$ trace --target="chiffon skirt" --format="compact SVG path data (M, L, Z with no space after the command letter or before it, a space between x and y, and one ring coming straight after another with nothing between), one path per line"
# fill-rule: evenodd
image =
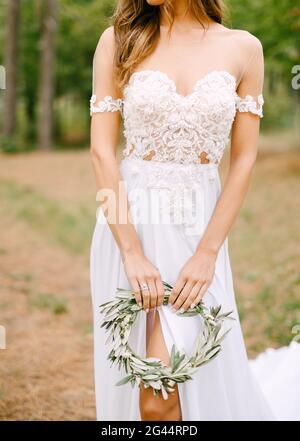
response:
M214 278L203 299L207 306L222 305L222 311L233 311L234 321L230 322L231 330L223 341L221 353L206 365L200 367L192 379L178 386L183 421L218 420L259 420L300 419L300 393L299 386L300 346L296 343L276 351L269 350L252 361L248 361L235 300L227 238L218 252ZM127 158L121 161L120 170L127 191L133 220L145 254L158 269L164 282L174 285L182 267L194 252L214 209L221 190L218 168L216 164L175 164ZM94 362L97 421L141 421L139 406L139 389L128 384L119 386L115 384L127 374L106 359L111 347L105 344L107 333L100 326L103 318L99 310L99 305L114 298L117 288L130 288L119 250L101 209L98 214L91 246L90 265L94 328ZM172 312L168 306L162 306L158 312L165 342L169 353L173 344L188 355L192 354L194 342L201 329L201 317L182 317ZM132 349L142 356L146 356L146 325L151 314L141 310L132 329L129 341Z

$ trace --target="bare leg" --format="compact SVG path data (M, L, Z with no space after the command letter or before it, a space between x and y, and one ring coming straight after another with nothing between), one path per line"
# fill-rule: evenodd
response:
M174 386L175 391L170 394L167 400L164 400L161 393L157 396L153 396L153 389L149 388L145 389L142 382L140 385L140 397L139 404L142 421L180 421L182 420L179 396L177 384ZM165 343L160 321L159 313L157 312L150 311L147 316L147 357L158 357L169 366L170 357ZM152 314L154 314L153 328L150 333L149 321L152 317Z

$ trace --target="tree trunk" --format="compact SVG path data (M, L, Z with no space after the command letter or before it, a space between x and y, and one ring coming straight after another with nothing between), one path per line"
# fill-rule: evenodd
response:
M4 100L4 113L3 130L4 136L10 136L14 134L16 123L16 103L17 91L18 49L18 43L20 15L20 0L10 0L8 8L7 28L6 35L5 64L6 88Z
M57 0L44 0L43 9L41 46L40 75L39 102L38 127L38 144L41 149L50 149L52 146L53 124L53 109L54 87L54 73L55 51L55 40L57 25Z

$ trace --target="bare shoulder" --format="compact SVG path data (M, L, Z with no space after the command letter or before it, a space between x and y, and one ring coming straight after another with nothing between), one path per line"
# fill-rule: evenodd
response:
M245 52L250 54L254 52L263 52L263 47L261 41L254 35L248 31L244 30L236 29L232 31L232 37L235 41L236 44Z
M109 27L105 29L102 33L100 37L100 39L107 43L113 43L114 41L114 26L109 26Z
M115 39L114 30L114 26L110 26L104 30L101 35L99 41L99 43L104 45L105 46L110 50L114 48Z

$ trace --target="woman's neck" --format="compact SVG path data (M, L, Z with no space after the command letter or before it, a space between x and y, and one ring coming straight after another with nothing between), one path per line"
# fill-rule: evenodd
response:
M172 26L174 31L185 34L193 29L197 28L198 29L200 25L199 21L195 17L188 9L188 4L187 0L177 0L174 3L174 21ZM163 6L160 6L160 13L161 15L160 20L160 24L161 28L169 28L169 23L168 18L164 10ZM213 20L209 18L202 24L204 24L212 29L216 27L223 27L220 25Z

